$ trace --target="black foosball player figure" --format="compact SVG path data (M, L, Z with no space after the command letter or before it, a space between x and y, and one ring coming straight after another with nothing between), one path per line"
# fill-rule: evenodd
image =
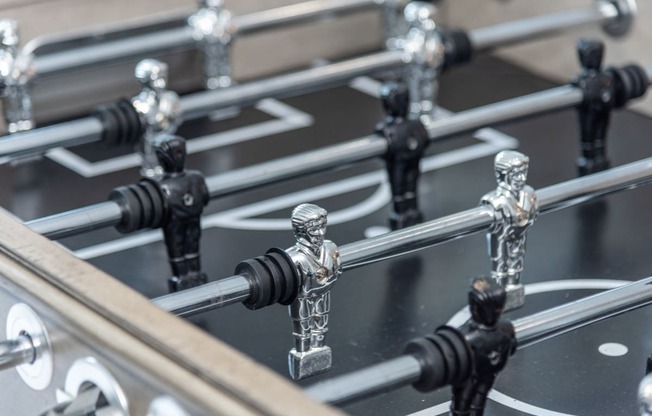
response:
M404 85L392 83L383 85L381 89L381 99L386 115L386 120L376 127L377 134L384 136L388 143L388 150L384 157L392 194L393 211L390 215L390 227L395 230L411 226L419 223L423 220L423 216L418 206L418 194L417 189L420 172L419 165L429 143L428 133L421 121L417 119L413 120L408 118L410 101L408 89Z
M155 154L160 165L163 169L163 175L159 180L145 179L154 183L160 191L165 201L167 216L162 225L166 246L173 275L169 281L169 287L171 292L182 290L207 283L207 276L201 272L200 261L200 243L201 231L200 218L204 207L209 203L209 193L203 175L197 171L185 170L186 148L185 140L178 136L162 135L154 143Z
M461 330L472 353L470 376L464 380L453 384L453 398L451 404L451 416L483 416L488 394L492 388L497 376L505 367L509 358L516 350L516 340L513 326L510 321L502 318L502 314L506 300L506 293L503 287L492 279L486 278L477 278L473 280L469 296L469 304L472 320Z

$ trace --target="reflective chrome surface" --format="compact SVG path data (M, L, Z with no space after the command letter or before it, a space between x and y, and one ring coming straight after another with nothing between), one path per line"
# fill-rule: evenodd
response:
M603 24L618 18L618 10L611 4L604 5L600 4L600 6L567 10L531 18L514 21L469 31L469 36L475 52L482 52L523 41L558 34L571 29L577 29L586 25Z
M375 395L416 382L421 376L421 366L417 359L410 355L404 355L367 368L321 382L308 387L304 391L307 395L320 402L332 404L343 404Z
M438 75L442 72L445 56L445 46L439 33L435 21L437 10L433 4L419 1L412 1L404 8L404 17L409 30L405 37L400 43L405 56L404 60L409 63L409 69L405 76L410 95L410 113L412 118L421 118L424 123L430 122L434 116L433 113L435 108L438 89Z
M50 386L54 374L54 358L50 336L48 330L36 311L26 304L19 303L12 306L7 315L6 322L6 338L16 340L25 336L29 337L29 347L27 351L25 360L16 367L18 373L27 386L34 390L44 390ZM23 340L23 348L27 347Z
M330 291L341 273L341 262L337 246L332 241L324 239L327 225L327 211L315 204L301 204L292 211L291 221L296 241L295 245L286 250L300 275L301 283L297 297L289 307L289 312L293 325L294 347L290 351L288 357L290 375L296 380L305 378L329 370L332 363L332 353L325 341L330 310Z
M122 211L118 204L112 201L104 202L58 214L26 222L26 225L36 232L52 239L59 239L85 232L116 225L122 220Z
M538 202L534 189L526 184L527 173L529 164L529 158L521 153L513 151L502 151L495 158L494 168L498 186L496 190L483 196L480 204L491 207L494 211L495 221L487 234L488 251L492 262L491 277L503 286L507 292L507 299L505 305L505 310L517 308L523 305L525 301L524 287L521 279L525 254L527 231L533 224L538 214Z
M513 320L519 349L562 334L652 303L652 276L644 279L563 305L523 318Z
M175 134L177 127L183 122L179 96L175 92L167 90L168 74L168 64L152 59L147 59L138 63L135 69L135 76L141 85L141 93L131 99L133 105L140 117L144 130L139 150L142 158L142 167L141 172L142 176L150 178L158 177L163 174L163 168L159 165L154 148L154 141L160 134Z
M230 12L224 9L223 0L201 0L202 8L197 12L188 18L188 24L192 29L193 37L198 44L199 48L203 55L204 72L207 89L215 89L228 87L232 84L231 71L231 60L230 56L233 37L237 29L232 22L232 16Z
M639 385L637 395L637 400L640 412L640 416L652 416L652 374L648 374L641 382Z
M24 334L14 339L3 341L0 342L0 370L4 370L16 367L23 364L27 364L33 361L36 357L35 349L31 340L28 335Z
M243 275L237 275L229 278L219 280L197 287L188 289L178 292L153 299L152 302L160 308L170 312L179 316L189 316L232 304L243 302L250 296L251 286L248 280Z
M17 22L10 19L1 19L0 24L0 96L2 100L2 106L8 133L14 133L31 129L34 125L31 99L29 95L30 84L34 74L33 57L29 54L23 54L19 48L19 36Z

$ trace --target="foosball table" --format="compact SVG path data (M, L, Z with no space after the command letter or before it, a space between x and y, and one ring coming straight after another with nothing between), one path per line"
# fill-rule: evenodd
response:
M35 40L20 48L17 22L0 20L0 89L6 132L1 138L0 316L6 320L6 338L0 342L0 415L192 416L199 415L539 415L652 415L652 341L643 330L651 317L652 285L647 242L652 230L645 217L652 206L651 118L626 107L646 95L652 69L635 63L607 65L602 40L583 38L577 42L578 72L566 84L550 81L486 52L564 32L601 28L606 36L625 37L636 20L635 0L590 0L585 7L470 30L441 27L436 2L314 0L237 16L218 0L202 0L196 11L140 24ZM332 20L351 14L373 14L381 27L380 49L256 79L235 82L232 71L232 48L244 35ZM62 116L35 112L46 89L83 89L84 73L111 63L130 67L139 88L129 95ZM172 53L194 59L197 74L175 73L165 57ZM174 77L200 77L202 85L174 91Z

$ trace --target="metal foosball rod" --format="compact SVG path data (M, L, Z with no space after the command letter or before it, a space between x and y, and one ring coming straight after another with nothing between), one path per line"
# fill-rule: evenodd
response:
M469 61L474 54L496 47L501 42L512 43L528 40L551 33L548 27L534 24L526 35L521 32L515 32L515 37L501 36L500 40L481 44L482 32L443 31L426 25L422 27L413 22L414 27L400 40L400 49L381 52L321 67L265 79L227 88L210 89L206 91L186 95L181 98L181 116L186 120L203 117L221 109L252 104L263 98L281 98L299 95L342 84L358 76L394 70L409 72L412 99L416 111L426 115L432 113L436 92L435 83L439 73L452 66ZM106 140L107 127L104 121L96 116L85 118L32 130L19 128L10 136L3 136L0 141L0 160L8 161L15 157L41 153L52 148ZM635 7L627 9L620 5L621 0L598 0L594 13L604 14L602 22L621 25L631 21L635 13ZM406 20L415 19L412 15L417 14L415 9L423 8L434 14L433 10L425 5L416 5L406 11ZM506 24L518 27L530 27L527 19ZM548 18L540 17L535 19L555 22L559 20L556 13ZM140 126L120 125L114 129L135 130ZM491 37L493 30L489 27L481 30ZM434 26L434 16L429 16L428 21ZM576 25L569 25L564 29L573 29Z
M505 24L470 32L469 36L476 52L493 49L503 43L513 43L588 25L604 25L606 32L617 37L627 31L636 12L635 4L622 1L598 0L592 7L580 8L533 18L521 24ZM157 31L151 34L140 35L74 50L48 54L35 60L35 72L40 76L46 76L86 67L138 57L142 58L173 50L187 50L197 46L192 27L186 26ZM229 27L225 31L232 37L310 21L325 15L349 13L373 8L384 7L386 13L396 12L397 2L389 0L384 1L372 0L314 0L301 3L229 18L226 22ZM35 42L33 49L39 46Z
M440 244L465 236L490 229L496 221L494 209L486 204L474 208L401 230L339 246L342 271L346 271L383 260ZM541 214L572 206L619 191L632 189L652 182L652 157L598 173L589 175L536 190ZM250 276L238 274L231 277L154 299L153 303L165 310L183 316L188 316L248 300L254 293L255 289Z
M652 276L632 283L512 321L516 351L544 340L549 339L629 311L634 310L652 303ZM419 384L425 374L432 374L440 371L447 373L455 370L441 368L446 364L436 361L426 365L412 350L397 358L342 376L325 381L309 387L305 391L308 395L321 402L335 404L350 403L411 384ZM430 391L443 387L451 382L444 380L446 374L436 374L440 379L424 388L416 387L422 391Z
M40 40L26 46L26 53L36 52L35 69L36 77L45 77L91 67L107 63L113 63L133 59L140 59L172 51L181 51L190 50L198 46L194 28L189 25L158 30L151 33L140 34L120 39L102 42L98 44L38 55L38 51L44 44ZM219 32L229 37L227 43L240 36L305 23L328 16L341 15L372 9L385 8L397 13L398 9L393 0L312 0L286 6L235 16L222 8L221 1L205 1L203 7L197 14L184 16L187 21L206 13L212 8L217 10L216 16L224 16L212 23L207 21L208 27L216 25L215 32ZM605 20L610 21L605 12ZM175 20L183 20L179 15Z
M318 149L207 177L206 181L210 198L216 198L297 177L381 156L388 151L388 141L383 137L376 134ZM481 127L491 126L521 118L576 106L584 100L584 93L581 88L570 84L461 112L446 118L433 121L426 126L429 138L433 141L473 131ZM118 224L122 221L123 215L122 208L115 202L109 201L30 221L25 223L35 231L52 239L58 239ZM0 155L7 154L2 150L13 145L14 151L26 142L15 137L10 137L0 142ZM21 134L35 135L47 131L48 127ZM648 68L648 79L652 79L652 68Z

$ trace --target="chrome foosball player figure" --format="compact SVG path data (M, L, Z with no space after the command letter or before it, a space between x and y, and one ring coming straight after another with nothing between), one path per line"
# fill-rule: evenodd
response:
M404 17L407 23L409 30L403 42L403 48L406 62L409 62L409 73L406 81L409 87L411 103L410 114L411 118L420 119L427 125L433 118L438 90L438 76L443 69L445 57L445 46L441 36L436 29L435 16L438 9L432 4L420 1L414 1L407 4L404 10Z
M296 300L288 307L293 323L293 333L295 340L295 346L289 353L289 370L293 379L301 379L327 370L331 367L332 357L331 349L325 343L325 336L328 329L328 314L330 310L330 290L341 273L341 263L337 246L333 242L324 239L327 222L327 211L317 205L309 204L301 204L293 210L291 218L293 229L297 242L294 246L286 250L292 259L301 276L301 286Z
M168 68L167 64L151 59L147 59L138 63L135 70L135 75L141 85L141 93L132 99L132 104L140 116L142 125L145 126L140 146L140 151L142 158L142 164L141 175L146 178L157 178L163 174L163 169L159 164L154 149L154 142L160 134L175 134L177 127L182 123L180 100L175 92L167 90Z
M167 216L162 225L165 241L173 276L169 281L169 287L172 292L185 289L207 283L207 277L201 270L199 249L201 233L200 217L204 207L209 203L209 192L202 174L196 171L185 170L186 148L185 141L181 136L160 136L155 143L155 153L158 161L164 172L162 177L154 182L157 186L166 201Z
M34 125L32 113L32 105L29 90L30 84L34 75L33 56L20 53L19 45L19 37L17 23L9 19L1 19L0 24L0 95L8 134L32 129Z
M526 247L526 233L535 220L538 213L538 201L534 190L526 184L529 158L521 153L513 151L502 151L495 157L495 172L498 185L496 190L483 196L481 203L489 205L495 210L495 221L487 236L490 257L492 262L492 269L491 276L507 290L506 310L514 309L523 305L525 298L524 289L521 278Z
M197 41L203 56L206 87L210 89L226 88L232 85L230 53L235 33L237 29L232 22L232 16L230 12L224 9L224 0L199 0L200 10L188 18L188 24L192 30L193 38Z

